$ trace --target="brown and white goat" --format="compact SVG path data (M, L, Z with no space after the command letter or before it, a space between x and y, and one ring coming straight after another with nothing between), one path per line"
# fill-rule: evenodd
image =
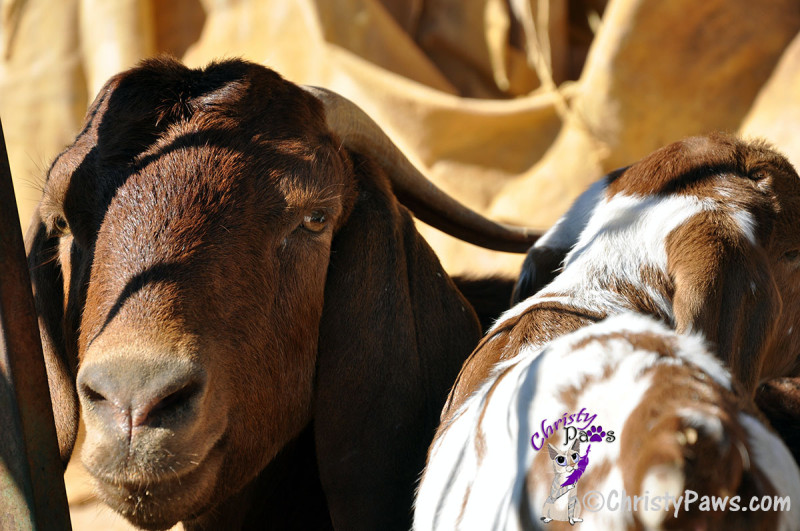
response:
M350 103L325 90L296 87L267 68L240 60L223 61L193 71L170 59L156 59L111 78L98 95L77 138L52 164L27 244L62 455L68 460L76 437L79 405L87 429L82 457L104 501L139 527L161 530L183 520L186 529L232 529L245 527L375 529L408 528L414 489L447 392L462 363L481 336L477 318L415 229L411 215L396 199L395 192L431 223L473 241L523 251L534 239L493 224L464 209L423 180L370 120Z
M534 276L521 277L515 296L538 289L543 283L536 277L551 274L561 250L568 250L561 272L539 291L504 314L465 363L445 407L416 500L415 526L419 529L471 528L478 521L492 529L526 527L538 521L539 501L518 490L533 466L531 439L537 414L560 418L566 406L611 407L606 413L623 433L620 445L642 445L647 436L623 430L635 408L654 409L649 380L615 379L615 370L598 353L595 367L565 363L544 372L539 363L552 340L619 314L632 313L657 319L679 334L698 333L730 368L736 387L744 390L725 400L741 400L751 410L751 397L757 383L772 376L797 374L800 346L790 326L800 318L800 191L800 178L784 158L760 143L748 143L722 134L688 139L661 149L628 168L613 173L589 189L557 225L541 238L530 263L543 264ZM511 395L527 393L529 406L551 381L567 390L552 403L554 410L529 413L524 402L513 406ZM756 429L735 416L728 419L717 409L711 424L722 426L725 435L710 447L721 450L733 431ZM681 483L707 490L712 484L700 469L680 468ZM598 395L585 395L591 403L573 405L572 396L591 384L605 389L604 404ZM624 460L614 458L602 465L605 475L625 476ZM487 430L502 431L509 444L492 446ZM791 486L798 471L790 458L783 465ZM481 486L482 467L493 468L495 480ZM491 461L513 448L515 457L502 466ZM745 489L747 481L732 476L727 490ZM617 323L630 351L641 347L625 335L625 323ZM507 378L509 368L520 365L520 379ZM625 481L629 493L637 493L642 484ZM486 488L496 489L500 497L480 496ZM478 520L474 515L483 510L491 520ZM649 347L660 353L664 339ZM591 357L582 356L581 363L593 363ZM763 476L766 468L750 472ZM642 422L656 421L644 414ZM683 427L674 423L675 435Z
M754 391L758 383L774 377L800 375L800 336L793 333L793 325L800 320L800 230L800 179L789 161L760 142L747 142L722 134L686 139L662 148L632 166L615 171L591 186L529 252L513 295L514 304L524 300L552 281L560 269L567 273L538 293L582 300L601 295L585 307L607 314L621 308L659 317L680 332L700 330L748 391Z
M495 365L489 378L458 409L447 416L430 451L429 461L418 493L414 529L463 530L538 529L565 529L568 521L587 529L712 529L753 530L799 529L795 509L790 506L800 495L800 473L779 437L767 428L758 411L698 334L679 334L652 318L624 312L555 339L541 348L530 345L521 348L517 355ZM575 484L576 500L570 508L566 503L568 490L561 481L555 484L548 444L588 457L588 466ZM548 521L547 502L564 505L564 521ZM576 468L573 462L560 464L569 474ZM703 504L713 504L714 511L705 511ZM754 511L758 506L775 510Z

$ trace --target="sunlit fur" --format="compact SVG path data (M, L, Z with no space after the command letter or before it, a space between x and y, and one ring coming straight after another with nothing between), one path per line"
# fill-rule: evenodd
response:
M350 152L327 126L322 102L265 67L233 59L192 70L169 58L149 60L108 80L89 110L83 130L51 166L40 206L28 237L29 258L63 459L69 459L77 430L78 397L87 435L81 456L103 500L138 526L160 530L183 520L186 529L261 528L266 521L277 528L405 529L409 526L413 490L450 384L481 333L477 318L417 232L409 212L395 199L385 172L365 153Z
M549 529L540 522L542 508L551 489L552 467L545 441L537 453L530 440L543 421L551 421L584 408L597 415L595 423L615 432L614 442L592 442L588 466L577 487L578 500L594 489L608 496L612 490L632 496L680 496L686 488L704 495L740 495L747 501L754 495L800 496L800 474L784 444L764 423L752 403L743 398L729 374L698 335L678 334L649 317L624 313L567 334L539 348L531 346L520 350L516 356L495 366L490 377L445 420L430 451L429 462L417 496L414 528L418 530L483 529ZM702 513L695 504L693 512L649 511L634 512L605 510L596 513L583 509L580 515L587 529L632 529L645 523L654 528L671 527L685 529L704 523L712 528L741 529L798 529L792 513ZM564 429L547 439L547 443L564 449Z
M726 374L704 412L702 407L684 403L662 427L668 439L696 423L724 437L707 439L710 457L727 439L754 427L738 417L740 411L756 411L751 400L759 383L775 376L798 374L800 345L795 335L784 332L800 319L800 232L800 179L786 159L761 142L746 142L723 134L692 138L666 146L629 167L617 170L592 187L531 251L514 294L520 302L498 320L462 368L443 413L417 499L416 525L421 529L448 529L457 525L496 528L539 525L530 519L542 504L531 487L536 503L513 497L525 482L531 433L520 423L563 414L563 407L603 406L608 423L618 428L638 416L643 426L649 426L646 408L661 403L678 408L664 382L679 390L682 383L667 371L658 380L642 377L647 371L621 356L618 366L604 367L601 357L615 353L599 347L579 363L556 363L545 373L538 364L555 340L620 314L630 313L658 321L662 327L644 346L626 335L625 325L619 322L623 350L661 353L671 341L657 339L665 334L692 334L705 341L704 348L678 349L690 364L693 350L717 357L725 366L698 362L707 375ZM699 489L713 489L715 482L687 460L687 466L665 471L670 486L696 480ZM645 468L626 468L607 470L609 485L625 485L630 493L640 486ZM571 390L533 415L526 409L547 398L544 382L561 382L576 377ZM746 480L735 471L724 479L728 489L759 490L766 484L760 479ZM648 440L649 428L621 439L639 447ZM790 483L797 472L793 461L783 460ZM751 473L762 478L773 472L766 466ZM517 392L521 398L517 409L508 407ZM723 417L717 409L724 401L729 410ZM769 528L772 516L763 515L763 528ZM672 455L688 457L673 446ZM506 446L491 440L508 438Z

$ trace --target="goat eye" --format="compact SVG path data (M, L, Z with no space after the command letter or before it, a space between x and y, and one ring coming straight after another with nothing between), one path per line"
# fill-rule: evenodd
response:
M798 261L799 258L800 260L800 250L796 249L786 252L783 256L783 258L789 261Z
M325 213L322 211L314 211L304 216L301 226L306 230L317 233L322 231L326 226L327 219Z
M53 221L53 225L56 232L58 236L63 236L69 234L70 230L68 223L65 217L61 215L57 215Z

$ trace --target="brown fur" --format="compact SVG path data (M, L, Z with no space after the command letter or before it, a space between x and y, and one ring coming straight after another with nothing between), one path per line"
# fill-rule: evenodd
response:
M723 135L693 138L667 146L647 157L620 175L609 184L608 194L648 195L687 194L725 201L730 212L748 212L755 221L755 246L746 240L730 217L711 212L699 214L672 233L666 242L669 275L675 285L673 300L677 331L700 330L716 347L721 357L729 363L735 376L752 392L760 380L790 374L800 353L800 343L795 339L781 335L800 319L800 268L796 259L788 259L786 254L800 249L800 178L786 159L762 143L746 142Z
M623 476L626 491L642 495L644 491L642 484L645 474L660 465L673 466L681 470L685 488L696 492L701 496L722 496L738 494L746 504L752 496L779 495L764 472L745 461L754 449L738 417L741 412L745 412L764 422L762 418L741 388L735 385L733 393L713 383L709 377L696 368L684 363L680 365L662 365L651 371L651 385L624 425L620 435L620 456L627 456L622 466ZM700 512L696 510L681 511L676 519L672 514L664 523L665 528L691 528L702 525L732 529L773 529L777 524L777 513ZM722 428L722 439L718 440L712 433L704 433L676 413L682 409L695 411L720 420ZM659 338L639 344L645 350L652 350L662 357L675 357L667 348L658 348ZM694 437L675 437L693 432Z
M215 63L202 70L190 70L170 59L157 59L112 78L100 92L77 139L52 165L43 197L27 243L63 459L69 459L77 427L76 377L88 431L83 461L98 480L103 499L139 526L158 529L182 520L188 529L251 527L376 529L408 528L414 486L450 383L480 334L477 318L414 228L410 213L395 200L386 176L368 157L345 150L326 126L320 102L266 68L238 60ZM174 407L165 401L162 427L144 413L116 411L89 376L109 370L114 381L135 389L163 376L154 367L192 366L193 383ZM303 228L304 217L321 210L326 215L320 231ZM128 426L120 433L114 423L127 418Z
M738 384L730 391L717 384L702 369L679 359L674 338L649 332L626 332L622 331L587 337L571 345L571 352L577 352L593 343L604 345L613 342L625 344L640 352L651 352L657 356L656 364L644 368L640 376L650 379L650 386L623 426L616 427L614 444L620 444L618 461L590 461L588 473L581 478L581 495L601 487L614 467L621 469L626 494L643 497L646 493L642 483L647 473L661 465L675 467L680 470L687 489L693 490L701 496L741 496L743 506L753 497L780 495L762 470L745 461L754 450L738 416L743 411L763 422L763 418ZM698 526L724 527L731 529L774 529L778 515L773 513L699 512L696 505L688 512L681 510L676 519L671 508L665 515L664 528L688 529ZM601 384L611 378L614 367L609 366L601 376L580 382L577 386L565 387L559 397L566 411L577 411L576 397ZM694 425L679 414L680 410L691 410L720 420L722 428L722 440ZM550 463L545 452L539 451L526 475L526 488L531 493L549 472ZM661 492L648 492L651 497L665 494ZM559 445L562 437L561 432L556 432ZM684 436L691 431L695 437Z
M532 344L539 345L591 323L603 320L605 314L572 308L553 302L536 304L520 315L504 320L499 326L484 337L464 364L450 393L446 407L442 413L443 425L456 412L465 399L483 382L488 378L493 367L499 362L516 356L522 347Z
M756 404L782 438L794 457L796 462L800 464L800 418L800 378L778 378L762 384L756 392Z
M762 179L773 180L776 173L791 174L795 172L786 159L762 142L745 142L733 136L717 133L711 135L694 137L670 144L657 150L633 165L613 173L607 191L609 198L619 193L640 196L683 194L719 198L708 185L719 183L721 176L726 176L738 183L749 181L754 188ZM739 186L734 184L738 191Z
M800 335L786 333L800 318L800 262L796 255L800 247L800 178L786 159L763 143L743 141L731 136L716 134L686 139L662 148L629 167L613 172L608 178L607 198L622 194L633 196L689 195L721 201L726 207L698 214L672 232L665 243L668 257L668 274L658 271L643 271L642 279L673 303L674 324L636 286L627 286L613 275L596 280L611 291L623 296L632 310L654 316L674 326L678 331L699 330L714 344L721 358L731 365L734 375L752 392L760 381L779 376L798 375L800 352ZM569 250L540 248L531 249L526 264L538 273L563 259ZM749 213L755 223L755 245L748 241L730 215L737 212ZM531 276L523 270L521 277Z
M791 327L800 321L800 204L800 179L787 160L763 144L743 141L722 134L676 142L609 176L608 198L618 194L641 196L689 195L721 201L721 208L700 213L673 231L666 240L667 272L642 267L641 279L672 305L674 323L644 291L610 273L608 277L593 279L598 287L621 298L629 310L661 320L681 333L691 331L702 333L719 357L728 364L737 383L736 393L728 393L706 382L692 381L694 375L685 367L659 367L654 373L652 387L627 422L621 455L642 452L641 464L660 460L679 463L688 482L707 489L738 489L744 499L752 493L770 493L775 489L759 471L744 471L733 443L745 444L742 429L734 415L743 410L759 416L749 401L760 381L777 376L796 376L800 367L800 332L791 334ZM501 322L486 336L465 363L448 400L437 437L443 437L450 420L465 400L489 379L502 377L492 372L497 363L515 357L527 346L537 348L554 339L607 316L602 311L546 301L534 303L520 315ZM682 406L693 409L701 396L705 406L720 408L727 454L720 456L718 446L684 449L654 441L668 450L629 447L649 440L642 433L672 434L683 429L682 421L666 413ZM569 250L538 247L531 250L525 265L534 270L530 275L522 274L515 293L515 301L534 293L550 276ZM794 392L783 392L781 397L764 393L762 404L772 403L773 418L784 427L784 439L794 440L785 425L785 413L793 407ZM681 528L705 521L744 530L753 522L732 526L738 521L731 515L682 515L669 525ZM634 347L652 351L666 357L674 355L659 337L625 337ZM716 478L703 477L697 458L724 461L727 475ZM731 216L746 212L754 219L754 242L750 242ZM642 470L626 467L625 486L633 493L641 486ZM541 477L548 464L545 457L537 456L528 479ZM571 411L579 389L565 389L562 399ZM568 298L570 293L551 293L546 290L538 295ZM766 530L774 514L757 521ZM483 453L482 441L476 434L476 442ZM582 382L581 390L593 382Z

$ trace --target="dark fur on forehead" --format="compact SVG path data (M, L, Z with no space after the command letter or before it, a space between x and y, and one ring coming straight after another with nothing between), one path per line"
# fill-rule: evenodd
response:
M237 59L215 62L202 69L190 69L169 56L144 61L137 67L118 76L100 130L101 137L111 136L100 149L104 157L126 160L142 151L171 126L192 120L205 128L210 126L228 130L252 130L270 134L270 139L307 138L308 132L324 130L324 117L321 105L315 98L282 79L280 75L269 69ZM119 143L115 141L114 131L119 131Z
M334 141L326 126L323 106L317 99L265 67L237 59L215 62L202 69L190 69L167 56L143 61L139 66L111 78L100 92L87 114L86 124L74 143L57 158L49 172L42 217L52 230L55 217L65 216L77 240L85 246L89 245L116 190L129 178L160 157L185 148L215 146L243 155L252 161L267 162L247 166L254 172L268 174L262 168L282 168L290 176L307 174L310 165L334 171L348 163L345 156L335 156Z
M609 196L624 193L639 195L665 195L685 193L703 195L699 190L715 177L726 174L749 179L755 183L775 173L793 174L794 170L788 160L774 150L764 141L747 141L722 133L715 133L707 136L693 137L665 146L614 176L609 186Z

